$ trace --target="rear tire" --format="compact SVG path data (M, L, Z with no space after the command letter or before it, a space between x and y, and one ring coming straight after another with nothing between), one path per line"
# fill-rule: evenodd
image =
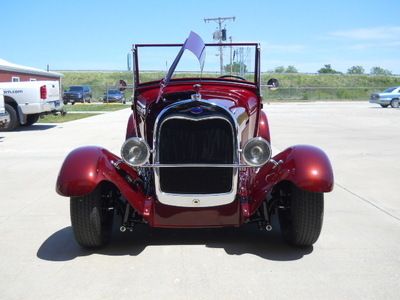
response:
M39 120L40 114L29 114L31 115L27 115L27 122L22 126L30 126L37 122Z
M111 237L114 213L114 210L108 210L109 206L105 197L102 197L101 190L99 186L91 193L85 196L77 197L71 197L70 202L70 210L72 227L76 241L84 248L88 248L90 249L102 247L108 243Z
M9 104L5 103L5 110L9 117L9 121L5 128L1 128L0 131L12 131L19 127L19 122L16 110L15 111L14 107Z
M391 107L394 108L399 108L400 105L399 100L400 99L392 99L390 103Z
M279 209L279 218L282 234L285 240L290 244L296 246L311 246L316 242L321 232L323 221L324 201L324 197L323 193L316 193L303 190L291 184L286 191L287 192L284 201L285 209Z

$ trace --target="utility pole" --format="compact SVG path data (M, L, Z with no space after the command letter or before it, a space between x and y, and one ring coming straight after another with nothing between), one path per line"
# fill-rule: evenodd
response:
M230 74L232 75L233 68L233 64L232 49L232 44L230 47ZM232 36L230 36L229 38L231 45L232 43Z
M226 21L230 20L235 21L235 17L218 17L216 18L204 18L204 22L207 23L213 21L218 23L218 27L219 33L218 38L219 36L219 43L222 44L223 39L222 32L222 24ZM223 73L223 46L221 45L220 44L219 48L220 55L219 53L220 59L220 70L221 76Z

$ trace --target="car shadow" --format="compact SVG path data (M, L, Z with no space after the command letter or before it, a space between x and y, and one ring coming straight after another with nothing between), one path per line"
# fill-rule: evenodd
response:
M111 243L104 248L94 251L82 249L75 241L71 227L66 227L56 232L46 239L37 251L37 257L43 260L52 261L69 261L81 256L87 256L93 254L98 254L114 256L120 256L127 255L136 256L142 253L148 246L185 245L203 245L209 248L222 249L229 255L233 255L252 254L268 260L279 261L290 261L299 259L313 251L313 247L297 248L287 245L281 237L279 227L275 227L273 231L269 232L261 231L253 223L239 228L205 229L166 229L152 228L146 225L139 225L131 232L121 233L115 229Z
M27 126L20 126L16 129L12 131L16 132L33 131L40 131L47 130L52 128L57 127L57 125L43 124L33 124L35 125Z

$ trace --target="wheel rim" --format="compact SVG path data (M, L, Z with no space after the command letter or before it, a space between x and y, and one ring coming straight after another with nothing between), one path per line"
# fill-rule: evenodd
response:
M11 123L11 117L7 110L5 110L5 112L6 124L5 129L8 129Z

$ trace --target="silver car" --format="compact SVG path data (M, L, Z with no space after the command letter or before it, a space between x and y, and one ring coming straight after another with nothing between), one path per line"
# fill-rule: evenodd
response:
M391 87L385 90L381 93L373 93L370 98L369 102L379 104L384 108L388 107L389 105L394 108L398 108L399 107L400 91L400 86L396 87Z

